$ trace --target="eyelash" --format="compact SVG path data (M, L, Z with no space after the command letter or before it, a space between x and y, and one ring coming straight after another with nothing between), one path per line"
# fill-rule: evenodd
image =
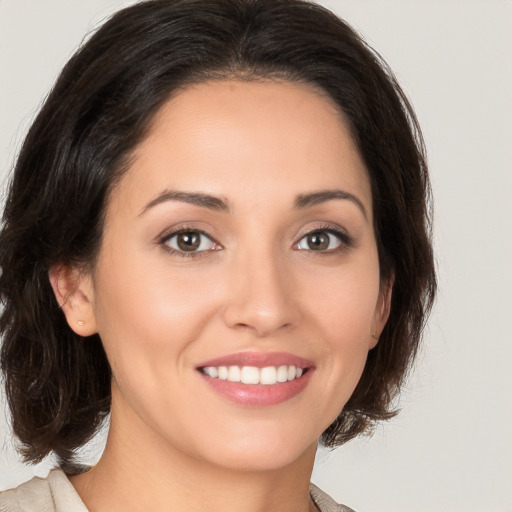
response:
M194 258L204 256L205 253L214 252L223 248L222 245L217 242L214 237L205 231L194 227L183 226L178 229L173 229L172 231L165 233L158 238L158 243L164 250L172 255L176 255L185 258ZM293 244L293 248L297 248L300 243L309 236L317 234L327 234L335 236L340 242L339 246L333 249L323 250L316 251L312 249L296 249L299 250L304 250L315 255L328 255L346 251L354 245L354 239L347 233L343 230L334 228L330 225L315 227L315 228L303 234L296 243ZM183 233L194 233L208 238L217 248L198 251L185 251L177 250L169 246L168 242L173 238Z
M339 246L333 249L321 250L316 251L312 249L306 250L316 256L326 256L343 252L354 246L355 240L346 231L339 228L335 228L331 225L324 225L316 227L305 233L300 237L299 241L294 244L295 247L309 236L317 234L324 234L326 233L335 236L339 241Z
M181 226L179 229L175 229L160 236L158 240L158 244L161 245L164 250L170 254L185 258L194 258L204 256L205 253L214 252L222 248L221 244L218 243L212 235L201 229L194 227ZM216 247L215 249L196 251L180 251L169 246L168 243L172 238L178 236L183 233L194 233L208 238Z

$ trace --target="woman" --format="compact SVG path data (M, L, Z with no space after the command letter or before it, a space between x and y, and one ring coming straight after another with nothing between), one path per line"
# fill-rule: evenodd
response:
M116 14L69 61L29 132L18 159L8 197L0 240L2 364L15 433L26 461L38 461L53 451L62 463L47 479L36 479L2 495L0 510L28 510L35 506L52 510L232 510L346 510L309 483L318 440L332 448L370 430L376 421L393 417L392 403L413 360L435 290L427 201L429 185L420 131L411 108L388 68L343 21L319 6L298 0L158 0L142 2ZM87 469L74 464L73 453L89 439L110 412L110 430L105 450L97 465Z

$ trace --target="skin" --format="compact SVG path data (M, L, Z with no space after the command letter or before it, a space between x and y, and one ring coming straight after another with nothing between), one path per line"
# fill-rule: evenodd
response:
M284 82L246 82L226 81L193 85L170 99L156 115L146 139L136 148L133 163L110 196L102 245L94 272L85 276L77 269L54 267L49 277L71 327L83 336L99 332L113 371L111 427L104 455L96 467L71 481L91 511L182 510L306 511L311 507L308 489L318 438L340 412L360 378L368 354L388 317L391 285L381 283L373 226L371 190L366 169L341 114L319 90ZM291 399L268 407L248 407L235 403L212 391L196 368L201 361L246 351L292 353L315 363L307 388ZM169 251L177 240L163 236L183 227L207 232L200 250L192 257ZM229 212L160 195L168 190L213 195L228 204ZM328 190L344 191L350 198L331 198L297 209L297 196ZM341 230L341 238L333 234L326 250L312 249L306 233L326 229Z

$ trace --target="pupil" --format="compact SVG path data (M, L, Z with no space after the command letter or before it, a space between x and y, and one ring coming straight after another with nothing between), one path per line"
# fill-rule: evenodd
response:
M200 234L193 232L183 232L178 235L177 244L180 250L187 251L194 251L199 247L200 243Z
M329 244L329 238L327 234L319 233L309 234L307 241L308 241L308 245L311 249L316 250L324 250L328 248Z

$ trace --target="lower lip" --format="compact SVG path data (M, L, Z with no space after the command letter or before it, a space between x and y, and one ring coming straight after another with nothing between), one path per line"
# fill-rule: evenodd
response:
M279 404L291 399L303 391L308 384L313 372L312 367L299 378L282 383L277 383L274 385L248 385L237 382L232 382L216 378L212 378L200 372L205 381L213 390L231 401L241 405L257 407L265 407Z

